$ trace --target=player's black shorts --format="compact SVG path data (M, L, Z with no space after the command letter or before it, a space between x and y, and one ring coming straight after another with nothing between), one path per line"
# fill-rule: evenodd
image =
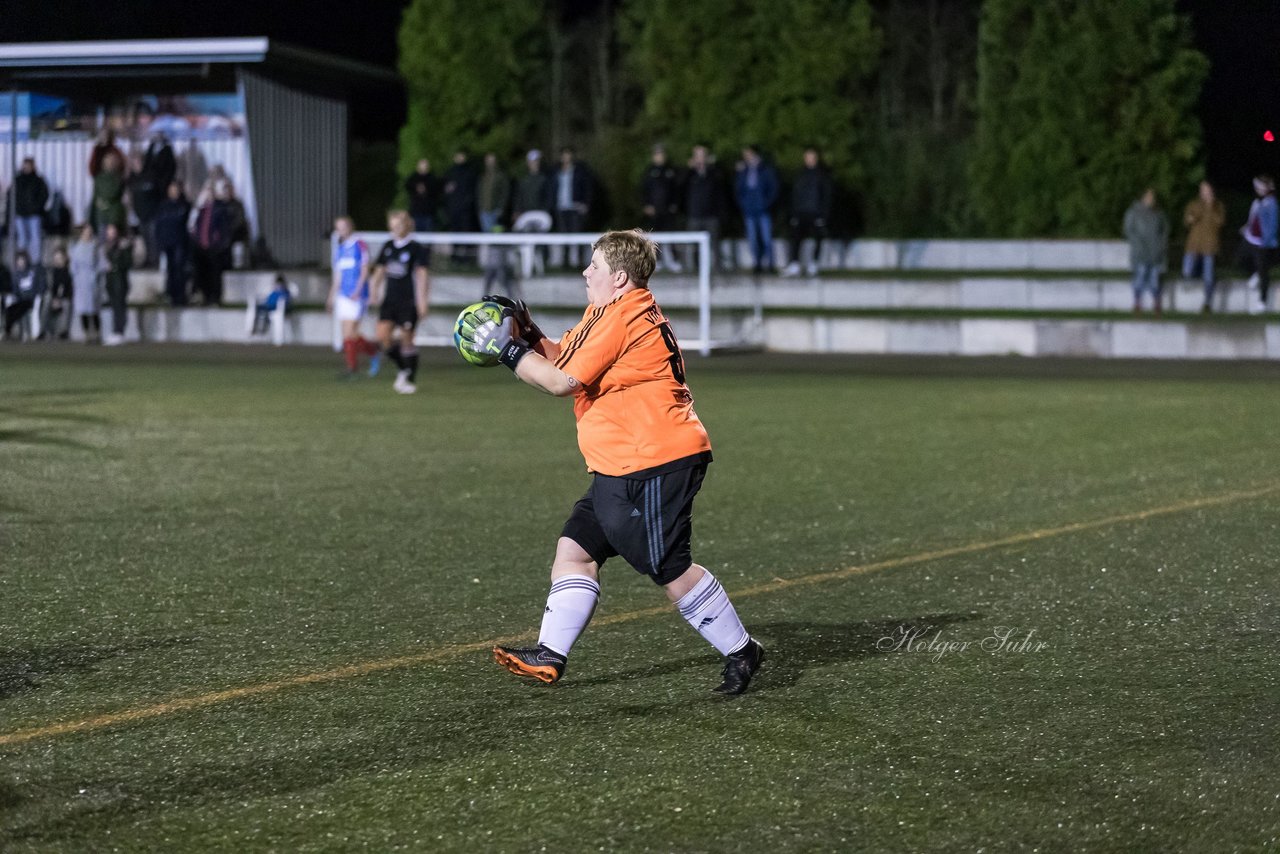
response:
M707 460L693 462L692 466L641 479L596 474L589 490L576 504L562 531L562 536L574 540L601 566L612 556L620 556L639 572L647 575L662 586L673 581L691 566L691 517L693 501L705 477Z
M419 318L415 301L412 297L408 299L395 299L388 297L381 304L378 320L383 321L389 321L398 327L413 330L416 326Z

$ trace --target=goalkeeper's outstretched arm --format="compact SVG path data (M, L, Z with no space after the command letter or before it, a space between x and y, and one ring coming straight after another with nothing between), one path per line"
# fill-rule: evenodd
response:
M520 359L513 370L516 376L525 383L549 394L559 397L569 396L578 392L582 389L581 383L555 366L553 362L539 352L531 350Z

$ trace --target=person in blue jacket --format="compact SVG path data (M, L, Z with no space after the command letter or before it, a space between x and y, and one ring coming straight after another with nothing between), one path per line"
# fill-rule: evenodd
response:
M746 235L752 253L755 273L775 271L772 252L772 209L777 199L779 187L776 170L762 159L759 148L749 144L743 150L743 159L737 164L735 180L735 199L742 213Z
M1270 285L1270 268L1274 265L1280 245L1280 211L1275 194L1275 183L1270 175L1263 174L1256 177L1253 182L1256 198L1251 205L1246 224L1241 230L1243 240L1242 250L1246 271L1252 274L1248 282L1250 289L1258 289L1257 300L1249 303L1249 314L1261 314L1267 310Z

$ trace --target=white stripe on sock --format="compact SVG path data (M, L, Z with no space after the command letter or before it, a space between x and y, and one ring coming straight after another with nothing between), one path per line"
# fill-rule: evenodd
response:
M573 644L590 621L599 597L600 590L598 582L589 576L579 575L567 575L555 579L550 590L543 616L539 640L540 644L563 656L567 656Z
M724 656L743 648L749 637L724 589L709 571L704 570L704 576L692 589L675 604L689 624Z

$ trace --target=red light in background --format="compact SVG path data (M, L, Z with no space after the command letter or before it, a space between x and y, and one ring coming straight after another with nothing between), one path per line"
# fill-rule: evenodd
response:
M1275 141L1275 136L1272 131L1268 129L1264 132L1263 137L1264 141L1269 143Z

